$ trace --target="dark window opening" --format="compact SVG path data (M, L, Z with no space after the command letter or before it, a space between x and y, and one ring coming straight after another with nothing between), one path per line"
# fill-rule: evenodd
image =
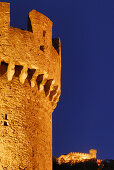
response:
M4 62L1 62L0 71L0 76L4 75L7 71L8 64Z
M40 85L43 79L43 74L40 75L39 74L36 80L38 88L39 89L40 89Z
M57 92L58 86L54 86L54 89L50 92L50 96L49 97L50 101L51 101L53 97Z
M46 31L43 31L43 37L45 37Z
M2 61L1 64L2 65L4 65L8 67L8 63L6 63Z
M40 46L40 50L44 51L44 46Z
M5 114L5 120L7 120L7 114Z
M4 126L8 126L6 121L4 121Z
M49 94L50 87L52 83L53 79L50 79L49 81L48 79L44 86L44 89L46 96Z
M23 66L19 65L15 65L15 77L19 77L19 75L20 75L23 68Z

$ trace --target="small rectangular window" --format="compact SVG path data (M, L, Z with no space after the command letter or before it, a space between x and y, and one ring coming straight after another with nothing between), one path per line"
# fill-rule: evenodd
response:
M43 31L43 37L45 37L46 31Z
M7 120L7 114L5 114L5 120Z
M44 51L44 46L40 46L40 50Z
M8 126L6 121L4 121L4 126Z

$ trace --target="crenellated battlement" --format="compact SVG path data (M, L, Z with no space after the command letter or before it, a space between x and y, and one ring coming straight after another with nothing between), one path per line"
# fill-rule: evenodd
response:
M33 10L29 13L28 20L28 30L23 30L16 28L10 27L10 4L8 3L0 2L0 62L3 62L8 64L7 73L8 82L12 80L15 73L15 66L19 66L22 67L21 73L20 73L19 77L20 83L24 83L28 75L28 70L33 70L34 73L31 78L31 87L34 88L34 87L37 83L36 79L41 79L40 82L39 89L40 91L45 90L46 96L50 96L50 100L52 100L53 96L58 96L59 93L60 95L60 83L61 75L60 77L61 67L61 49L60 40L59 38L55 39L54 38L52 42L52 23L49 18L48 18L42 14L34 10Z

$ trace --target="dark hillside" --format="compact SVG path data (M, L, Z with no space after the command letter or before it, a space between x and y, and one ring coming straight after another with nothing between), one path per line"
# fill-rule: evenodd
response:
M71 162L68 164L62 163L64 164L59 165L57 162L56 156L55 158L54 156L53 163L53 170L114 170L114 160L109 160L109 159L102 161L102 162L98 167L97 160L93 159L83 162L79 162L79 163L72 164L72 162Z

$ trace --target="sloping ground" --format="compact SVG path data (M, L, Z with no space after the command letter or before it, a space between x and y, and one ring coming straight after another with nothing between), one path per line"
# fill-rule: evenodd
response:
M53 170L114 170L114 160L106 160L102 161L99 165L97 162L97 159L93 159L85 161L86 162L81 162L73 164L71 163L67 164L63 164L59 165L56 161L56 159L54 156L53 161Z

